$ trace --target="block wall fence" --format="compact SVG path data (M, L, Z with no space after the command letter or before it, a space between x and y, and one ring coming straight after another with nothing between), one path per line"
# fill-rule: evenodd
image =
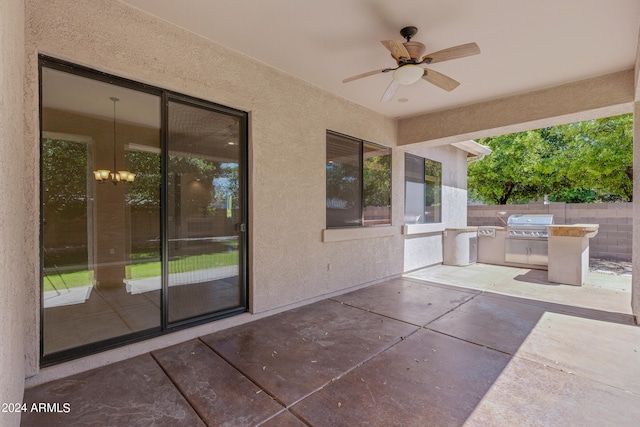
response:
M467 212L469 226L504 226L501 217L505 222L510 214L553 214L555 224L577 224L582 223L599 224L599 232L590 242L590 257L624 261L631 261L632 251L632 211L633 203L603 203L581 204L557 203L533 203L520 205L493 205L487 206L469 205Z

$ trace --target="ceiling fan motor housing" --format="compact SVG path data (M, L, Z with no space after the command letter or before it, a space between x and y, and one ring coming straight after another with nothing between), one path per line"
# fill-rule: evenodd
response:
M417 42L413 42L409 41L404 43L403 44L408 52L411 59L417 62L421 61L422 56L426 53L426 47L423 43Z

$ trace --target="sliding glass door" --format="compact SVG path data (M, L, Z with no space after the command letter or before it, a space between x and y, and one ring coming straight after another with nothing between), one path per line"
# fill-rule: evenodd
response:
M65 360L118 345L246 310L245 237L246 113L171 93L41 56L41 262L42 272L41 351L44 364Z
M173 98L168 102L168 161L167 165L168 211L168 322L173 323L238 307L245 300L244 287L240 286L241 256L243 249L242 234L244 230L240 178L243 174L241 140L244 136L242 119L236 115L214 110L186 100Z

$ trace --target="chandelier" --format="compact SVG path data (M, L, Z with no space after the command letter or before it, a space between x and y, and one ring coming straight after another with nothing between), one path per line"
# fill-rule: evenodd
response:
M135 181L136 174L125 170L117 171L116 158L116 103L120 99L116 97L112 97L108 98L113 102L113 170L101 169L93 171L96 181L102 183L110 181L115 185L119 182L129 183Z

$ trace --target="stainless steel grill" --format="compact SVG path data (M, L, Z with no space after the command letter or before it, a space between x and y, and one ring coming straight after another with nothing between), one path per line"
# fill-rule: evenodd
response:
M516 214L509 216L507 223L508 238L531 239L544 240L548 239L548 235L546 226L553 224L553 214Z
M548 235L546 226L553 224L553 214L514 214L509 217L507 223L507 237L505 241L505 260L513 263L548 266Z

